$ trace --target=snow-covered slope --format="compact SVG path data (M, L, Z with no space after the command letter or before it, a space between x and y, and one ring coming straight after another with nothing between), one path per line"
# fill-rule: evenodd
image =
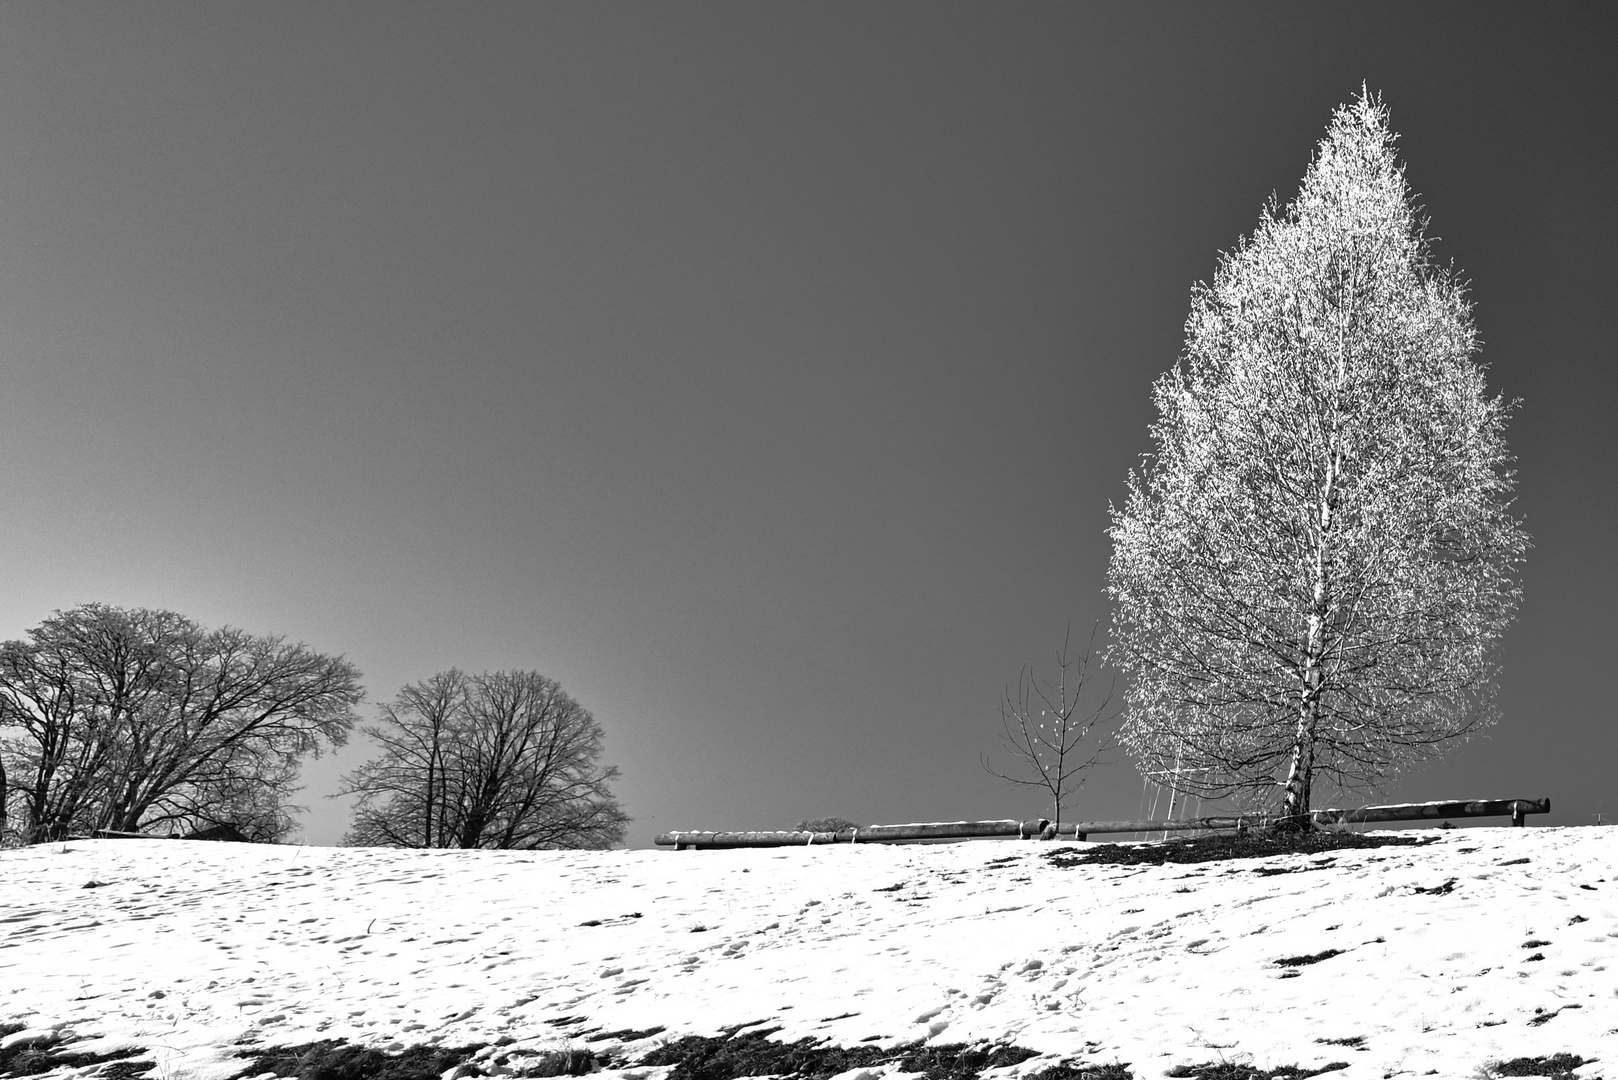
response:
M335 1038L385 1048L433 1042L458 1046L512 1039L507 1052L580 1045L590 1032L665 1029L625 1045L588 1043L598 1056L632 1062L663 1040L763 1022L782 1040L1017 1044L1042 1054L1006 1071L1026 1075L1059 1061L1128 1063L1136 1077L1158 1077L1177 1066L1220 1060L1311 1067L1347 1060L1335 1077L1474 1076L1485 1062L1568 1052L1599 1060L1578 1075L1618 1077L1618 828L1435 831L1428 845L1167 866L1059 866L1048 854L1091 845L1008 841L929 846L838 846L730 851L547 853L441 852L275 847L171 841L79 841L0 853L0 1023L27 1025L11 1042L54 1028L76 1037L79 1052L139 1045L161 1080L217 1080L241 1072L240 1044L285 1045Z

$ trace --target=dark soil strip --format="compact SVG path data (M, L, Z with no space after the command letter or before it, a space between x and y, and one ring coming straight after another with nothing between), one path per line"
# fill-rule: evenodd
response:
M1035 1073L1027 1080L1134 1080L1134 1075L1129 1069L1126 1063L1114 1063L1106 1065L1080 1066L1069 1064L1061 1064Z
M1295 967L1311 965L1333 957L1342 954L1343 950L1335 949L1330 949L1314 954L1308 954L1274 960L1275 965L1289 967Z
M654 1036L664 1031L664 1027L660 1025L646 1029L622 1029L610 1032L604 1032L589 1035L586 1041L591 1042L614 1040L622 1042L636 1041Z
M145 1076L156 1068L155 1061L136 1060L132 1061L116 1061L95 1073L95 1080L132 1080Z
M870 1068L897 1061L902 1072L924 1073L928 1080L975 1080L983 1071L1013 1065L1038 1055L1034 1051L1023 1047L955 1044L923 1047L915 1045L886 1048L868 1044L851 1047L824 1045L809 1037L790 1044L770 1041L767 1032L751 1032L728 1039L692 1036L673 1041L647 1055L637 1065L674 1065L669 1080L735 1080L740 1077L771 1075L818 1080L855 1068ZM1132 1080L1126 1065L1096 1066L1058 1065L1035 1074L1028 1080Z
M1045 851L1045 857L1054 865L1065 868L1082 865L1162 865L1166 863L1195 863L1234 859L1258 858L1292 854L1313 854L1333 851L1391 846L1419 846L1435 842L1433 837L1413 837L1380 833L1345 833L1318 831L1299 833L1265 833L1255 830L1244 835L1224 834L1190 838L1178 838L1155 844L1128 846L1108 844L1085 848L1062 846Z
M155 1061L131 1061L149 1052L141 1047L125 1047L101 1053L72 1052L66 1049L71 1043L83 1040L64 1034L52 1034L19 1042L0 1050L0 1077L8 1078L34 1076L64 1067L79 1068L100 1065L108 1065L97 1075L108 1080L124 1080L155 1068ZM0 1038L25 1030L25 1024L0 1024Z
M296 1046L246 1050L238 1053L248 1064L237 1076L244 1077L273 1072L282 1077L295 1077L299 1080L437 1080L443 1072L468 1060L486 1044L451 1048L428 1046L411 1047L394 1053L352 1045L336 1040L325 1040ZM589 1071L593 1060L587 1051L577 1055L584 1060L575 1076Z
M856 1068L868 1068L900 1060L904 1072L925 1072L929 1080L972 1080L985 1069L1015 1064L1035 1055L1034 1051L1013 1047L970 1047L960 1044L931 1047L830 1046L807 1037L791 1044L769 1040L767 1032L751 1032L731 1038L689 1036L669 1043L646 1056L639 1064L653 1066L674 1065L670 1080L734 1080L739 1077L770 1075L803 1077L807 1080L816 1080Z
M1547 1077L1553 1080L1573 1080L1573 1071L1583 1065L1595 1061L1567 1053L1559 1053L1553 1056L1532 1058L1522 1057L1510 1061L1493 1063L1488 1067L1489 1075L1497 1077L1513 1077L1522 1076Z
M1023 1047L957 1044L925 1047L912 1044L886 1048L869 1044L846 1047L824 1045L809 1037L790 1044L769 1040L769 1030L724 1036L689 1036L669 1041L633 1063L637 1066L673 1066L669 1080L724 1080L763 1075L819 1080L852 1069L898 1062L904 1072L924 1073L927 1080L976 1080L984 1070L1012 1065L1036 1056L1036 1052ZM244 1066L237 1078L271 1072L298 1080L435 1080L450 1067L465 1066L482 1047L416 1047L394 1053L328 1040L299 1046L241 1050ZM505 1070L522 1077L582 1076L599 1067L625 1067L631 1063L598 1056L582 1048L535 1056L515 1055ZM1123 1064L1090 1066L1063 1064L1036 1073L1028 1080L1134 1080ZM481 1062L467 1068L466 1075L485 1075ZM505 1064L498 1054L488 1064Z
M1335 1062L1311 1070L1296 1066L1281 1066L1271 1070L1261 1070L1248 1065L1224 1062L1190 1066L1179 1066L1169 1071L1166 1076L1196 1080L1301 1080L1348 1068L1348 1062Z

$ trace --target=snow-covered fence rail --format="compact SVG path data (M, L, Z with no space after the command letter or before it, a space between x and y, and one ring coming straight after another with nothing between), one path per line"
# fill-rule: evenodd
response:
M1084 841L1089 834L1240 830L1266 825L1270 819L1258 814L1155 821L1083 821L1055 828L1047 819L945 822L848 828L836 831L675 831L656 835L655 844L683 849L754 847L849 843L995 838L1050 839L1062 834ZM1550 799L1530 799L1441 801L1312 811L1311 818L1318 825L1430 820L1470 817L1511 816L1513 826L1524 826L1526 815L1550 813Z
M655 844L677 849L781 846L838 843L888 842L984 838L1038 838L1049 829L1049 819L966 821L871 826L830 831L676 831L655 836Z
M1528 814L1546 814L1550 812L1550 798L1534 799L1444 801L1364 807L1348 810L1323 810L1314 812L1316 823L1331 824L1388 821L1401 821L1459 817L1482 817L1511 815L1513 826L1523 826Z

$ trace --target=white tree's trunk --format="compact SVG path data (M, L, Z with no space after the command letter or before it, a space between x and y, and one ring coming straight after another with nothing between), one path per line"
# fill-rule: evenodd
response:
M1319 508L1319 524L1313 569L1312 599L1305 644L1298 720L1282 808L1282 819L1292 825L1304 826L1310 807L1315 738L1319 718L1326 617L1330 606L1330 538L1339 465L1334 445L1330 450Z
M1178 788L1183 752L1183 739L1181 745L1176 754L1176 758L1170 791L1170 801L1165 816L1165 820L1174 820L1175 807L1178 794ZM1168 832L1166 829L1161 836L1163 840L1168 840Z
M1318 693L1308 692L1301 704L1299 720L1294 742L1291 763L1285 788L1282 815L1283 821L1301 825L1309 813L1315 736L1319 704ZM1313 691L1318 691L1318 667L1311 672L1314 680Z

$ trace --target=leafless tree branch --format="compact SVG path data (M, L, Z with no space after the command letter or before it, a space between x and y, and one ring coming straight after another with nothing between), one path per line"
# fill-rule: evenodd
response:
M1112 683L1093 708L1081 713L1079 704L1093 672L1095 628L1086 649L1075 658L1070 656L1071 625L1056 659L1058 674L1055 684L1038 680L1031 665L1022 668L1015 697L1008 686L1000 705L1003 751L1018 764L1016 773L1001 771L984 754L982 766L993 775L1015 785L1042 789L1051 799L1053 821L1059 828L1065 807L1082 786L1090 770L1102 762L1103 755L1115 745L1113 737L1103 729L1117 717L1112 708L1114 687Z

